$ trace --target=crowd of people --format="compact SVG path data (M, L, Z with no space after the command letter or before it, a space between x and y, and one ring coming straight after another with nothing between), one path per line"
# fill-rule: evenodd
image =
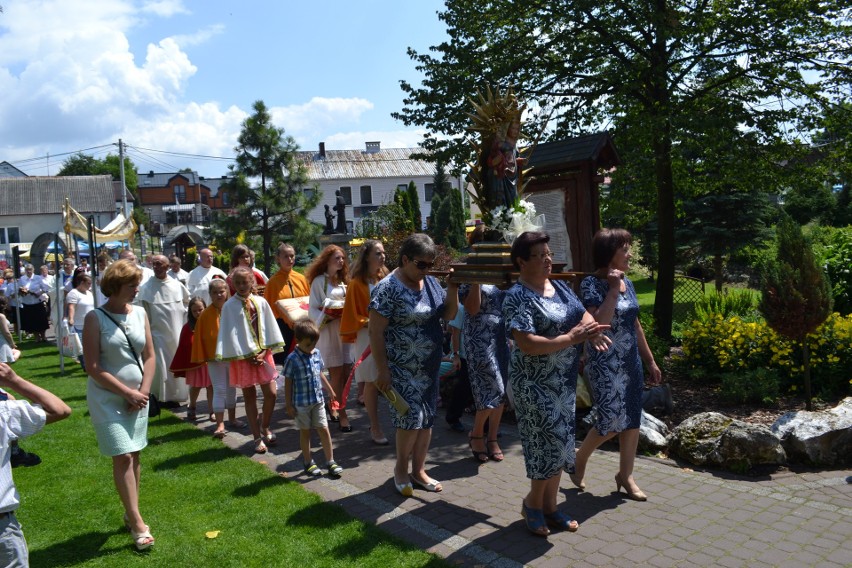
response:
M628 277L631 237L626 231L603 229L594 238L595 273L582 280L579 297L564 280L552 278L553 261L547 233L525 232L511 245L511 261L521 277L507 291L488 284L458 284L451 271L443 285L431 272L438 250L427 234L412 234L401 243L395 269L388 271L383 243L372 239L362 244L351 268L345 250L330 244L301 275L294 270L295 248L282 242L276 252L279 270L270 278L254 267L254 253L242 244L233 249L229 274L213 266L212 250L198 250L198 265L188 273L181 269L179 258L153 254L147 272L127 250L115 262L98 257L100 300L92 298L93 276L66 262L59 277L66 281L65 316L82 341L81 363L88 374L87 401L100 453L113 459L113 483L124 507L124 523L139 551L151 547L155 540L139 509L140 453L147 445L148 414L158 407L188 406L187 419L197 421L200 392L206 391L206 413L215 424L213 436L221 439L231 430L251 429L255 453L264 453L278 441L270 426L278 397L299 430L305 474L340 476L344 469L334 460L330 422L346 436L355 430L346 408L353 379L369 420L369 437L375 445L396 444L392 486L405 498L416 488L438 493L444 484L427 473L429 449L438 408L441 362L464 377L448 405L447 424L463 431L460 409L470 402L475 412L468 442L473 459L481 463L506 459L498 441L504 409L511 405L516 417L530 486L520 509L530 533L545 537L553 530L576 531L580 525L556 504L563 470L581 491L591 453L608 439L618 436L621 459L614 481L633 500L647 499L633 477L646 364L649 384L662 379L638 319L637 297ZM583 356L596 405L596 422L575 455L575 399L579 365ZM19 325L39 337L50 310L39 300L44 312L24 311ZM27 280L11 281L18 296L49 293L27 265ZM0 314L0 356L17 348L5 317ZM394 440L383 431L378 411L380 397L387 398ZM318 432L325 460L321 467L311 456L311 430ZM0 386L23 384L0 362ZM247 422L236 420L236 388L242 392ZM445 353L445 334L451 329L450 353ZM18 392L37 402L33 389Z

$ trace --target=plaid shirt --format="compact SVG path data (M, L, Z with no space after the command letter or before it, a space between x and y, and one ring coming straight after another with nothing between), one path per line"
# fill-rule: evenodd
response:
M305 407L324 403L323 387L320 375L324 365L319 349L314 349L311 354L306 354L297 347L286 359L283 369L284 381L291 381L293 385L292 391L293 395L292 405L298 407Z

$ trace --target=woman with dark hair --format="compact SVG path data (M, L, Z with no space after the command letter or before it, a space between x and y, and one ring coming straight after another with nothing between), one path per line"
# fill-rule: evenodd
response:
M435 278L425 274L434 264L437 250L431 238L424 234L414 234L404 240L400 249L398 267L376 285L369 306L369 332L371 349L377 368L376 388L385 393L392 385L409 407L403 415L392 404L391 417L396 429L396 462L393 473L395 489L406 498L413 495L412 483L427 491L442 492L442 484L428 476L425 467L437 405L439 371L442 353L443 332L440 319L453 319L458 308L458 286L449 278L446 293Z
M114 482L124 508L124 525L130 532L137 549L144 550L153 545L154 540L139 511L140 471L140 452L147 446L148 412L147 406L156 363L151 333L145 310L133 304L142 278L142 270L131 260L119 260L106 270L101 285L102 292L108 299L102 308L91 310L86 317L83 333L83 350L88 375L87 403L101 454L112 457Z
M549 236L541 232L524 232L514 241L511 251L512 262L521 274L518 281L507 293L502 306L506 328L514 342L509 367L509 377L524 454L527 476L531 481L530 491L523 500L521 513L529 531L536 535L547 536L550 532L549 527L576 532L580 524L557 509L556 502L562 470L572 471L574 464L576 385L581 345L590 340L596 350L606 350L610 342L601 332L609 326L601 325L586 311L570 287L560 280L550 280L553 256L548 246Z
M658 384L661 379L661 372L655 361L638 318L639 306L633 284L626 276L629 265L632 237L627 230L602 228L593 238L593 258L596 269L595 275L586 277L581 284L581 295L585 306L598 322L611 326L607 333L616 347L608 352L590 352L586 367L596 409L596 423L586 436L576 456L576 472L571 480L582 490L585 486L583 479L587 462L592 452L608 439L618 436L620 457L619 470L615 477L617 489L625 488L628 498L644 502L646 497L633 480L633 469L639 437L644 379L642 360L646 363L650 376L649 384Z
M353 358L361 361L355 371L355 379L364 389L364 403L370 422L370 432L373 442L378 445L388 445L389 443L382 430L378 417L378 392L374 384L377 374L375 358L371 356L363 357L364 352L370 345L368 326L369 320L369 303L373 289L388 273L385 263L384 245L380 241L371 239L364 242L353 265L351 284L347 293L340 325L340 336L344 343L354 344ZM343 391L335 391L342 395Z
M227 278L230 294L232 297L237 294L231 277L235 269L239 267L244 267L249 269L253 275L255 283L255 287L261 286L265 286L268 279L259 271L253 267L253 254L250 248L242 244L238 244L232 249L229 274Z
M346 401L342 395L344 386L352 360L350 345L342 342L340 335L340 321L345 301L349 279L348 263L343 249L335 245L328 245L307 269L305 276L310 286L309 307L309 317L320 326L320 336L317 346L328 369L330 382L338 397L330 405L331 422L339 422L339 431L347 433L353 431L346 412Z

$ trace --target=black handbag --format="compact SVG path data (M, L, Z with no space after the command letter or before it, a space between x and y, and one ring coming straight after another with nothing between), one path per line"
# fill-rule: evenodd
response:
M100 307L96 308L103 313L108 319L114 323L119 330L124 334L132 354L142 374L144 375L144 371L137 354L125 330L107 311ZM161 407L159 401L153 393L149 393L148 405L148 413L149 417L155 417L160 415L161 411Z

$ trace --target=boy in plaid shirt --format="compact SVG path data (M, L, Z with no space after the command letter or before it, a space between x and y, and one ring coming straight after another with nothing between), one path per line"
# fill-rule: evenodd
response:
M311 458L311 427L317 431L327 460L326 468L331 476L339 476L344 469L334 461L331 439L324 408L323 386L327 390L332 400L337 398L324 373L322 356L316 346L320 331L314 322L307 318L295 322L293 330L296 343L296 347L286 360L283 369L285 381L285 402L288 415L295 420L300 432L300 442L304 463L304 470L308 475L320 476L324 473Z

